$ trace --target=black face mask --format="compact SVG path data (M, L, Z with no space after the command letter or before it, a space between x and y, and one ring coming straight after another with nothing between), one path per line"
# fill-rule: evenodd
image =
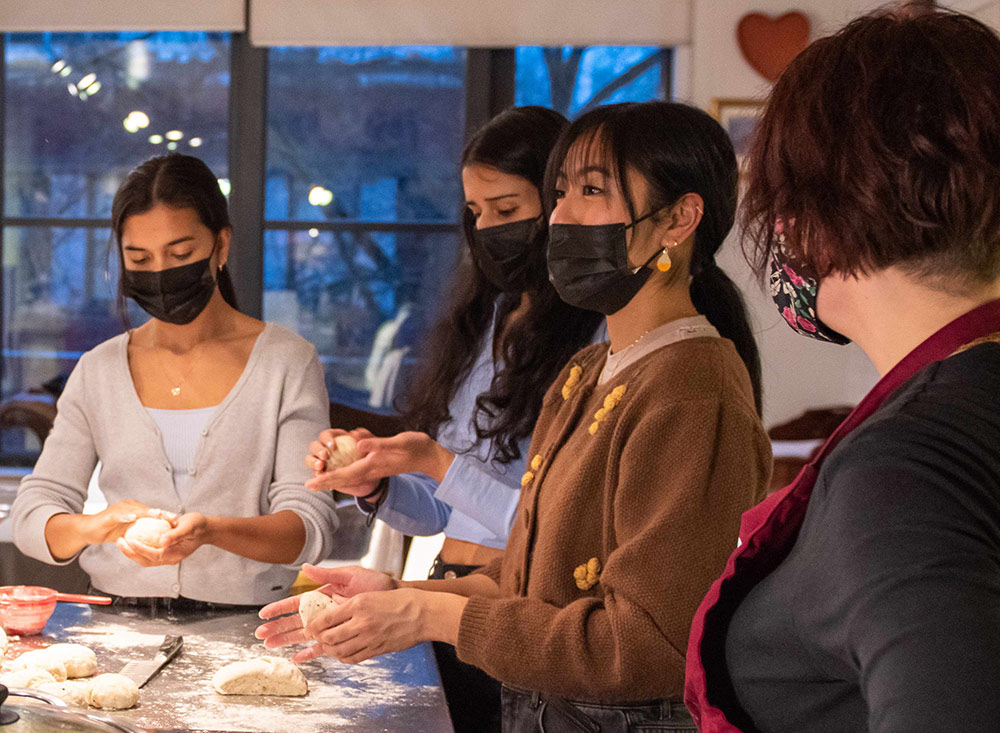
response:
M213 294L217 284L211 272L210 257L193 263L157 271L123 270L123 294L131 298L153 318L166 322L181 325L190 323L205 309Z
M610 315L626 306L645 283L652 273L646 266L660 253L657 252L639 268L635 269L628 264L626 231L656 212L651 212L627 225L623 223L599 225L550 224L547 256L550 281L564 302L577 307Z
M523 292L526 286L531 249L537 235L539 219L538 217L474 230L469 245L476 263L490 282L501 291L509 293Z

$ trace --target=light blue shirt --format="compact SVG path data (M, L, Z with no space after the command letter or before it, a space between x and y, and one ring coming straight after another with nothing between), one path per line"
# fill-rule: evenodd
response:
M521 489L520 482L526 467L531 435L519 441L520 457L506 464L495 461L492 441L477 441L474 421L477 397L488 390L495 374L493 358L493 326L483 337L481 350L468 375L458 387L449 405L451 420L441 425L436 440L456 456L441 483L422 473L399 474L390 478L387 496L377 515L391 527L409 535L426 536L444 532L446 536L499 549L504 549L512 527ZM603 321L595 335L595 343L607 339Z
M401 474L391 477L387 496L377 515L391 527L410 535L432 535L443 531L449 537L501 549L506 547L520 493L520 479L524 472L530 443L530 435L519 442L521 457L505 464L492 460L494 454L492 441L477 441L474 422L476 397L488 390L495 373L492 351L492 326L483 337L483 346L467 376L460 384L449 405L451 419L438 429L437 441L456 456L441 483L422 473Z

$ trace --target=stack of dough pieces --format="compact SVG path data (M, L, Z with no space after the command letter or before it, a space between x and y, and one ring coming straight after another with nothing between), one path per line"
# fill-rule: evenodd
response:
M5 663L0 671L0 681L8 687L36 689L55 695L69 704L94 707L109 710L127 709L135 705L139 696L138 688L132 680L119 674L102 674L90 679L97 671L96 655L90 648L80 644L58 643L45 648L26 652L15 659Z

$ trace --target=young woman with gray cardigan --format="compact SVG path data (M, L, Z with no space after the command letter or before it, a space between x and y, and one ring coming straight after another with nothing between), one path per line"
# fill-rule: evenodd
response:
M213 604L259 605L284 595L302 562L316 562L330 555L337 519L330 494L307 491L302 484L311 476L301 462L301 447L328 424L329 399L315 349L294 333L243 315L238 310L227 267L231 230L225 200L211 171L197 158L175 155L151 159L132 172L116 195L112 215L121 263L120 295L134 298L153 318L85 353L71 374L59 402L57 418L33 472L23 480L12 510L14 542L23 553L51 564L67 563L78 556L94 588L132 604L148 598L182 599ZM126 529L141 516L161 516L171 525L156 547L123 537ZM92 474L99 464L98 483L110 506L95 515L81 514Z

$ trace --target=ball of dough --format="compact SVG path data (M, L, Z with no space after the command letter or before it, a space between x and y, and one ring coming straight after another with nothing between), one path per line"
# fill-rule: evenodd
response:
M36 686L35 689L51 694L69 704L84 707L88 707L88 701L90 681L65 681L63 682L48 682Z
M37 668L47 671L55 681L63 681L67 679L67 672L65 662L57 655L51 653L48 648L25 652L11 662L12 669L20 669Z
M299 604L299 613L303 627L307 626L315 617L325 610L338 607L340 604L328 595L319 590L314 590L301 594Z
M8 639L6 634L2 627L0 627L0 659L2 659L6 653L8 646Z
M129 541L136 541L151 547L160 547L164 544L165 536L172 528L169 522L163 519L154 517L141 517L127 528L124 535L125 539Z
M14 688L27 689L34 688L47 683L56 683L55 678L46 670L36 667L26 667L22 668L0 672L0 681L9 688Z
M302 696L308 694L308 683L300 669L289 660L277 657L264 656L259 658L231 663L219 669L212 679L212 685L218 693L228 695Z
M105 673L95 677L89 682L88 701L90 706L106 710L123 710L133 707L139 699L139 689L133 680L120 674L112 673Z
M64 664L67 678L74 678L89 677L95 674L97 667L97 660L94 651L88 647L81 644L69 643L58 643L50 646L44 650L50 655Z
M333 446L329 448L330 454L326 464L326 470L328 471L347 466L360 459L356 441L351 435L340 435L335 438L333 442Z

